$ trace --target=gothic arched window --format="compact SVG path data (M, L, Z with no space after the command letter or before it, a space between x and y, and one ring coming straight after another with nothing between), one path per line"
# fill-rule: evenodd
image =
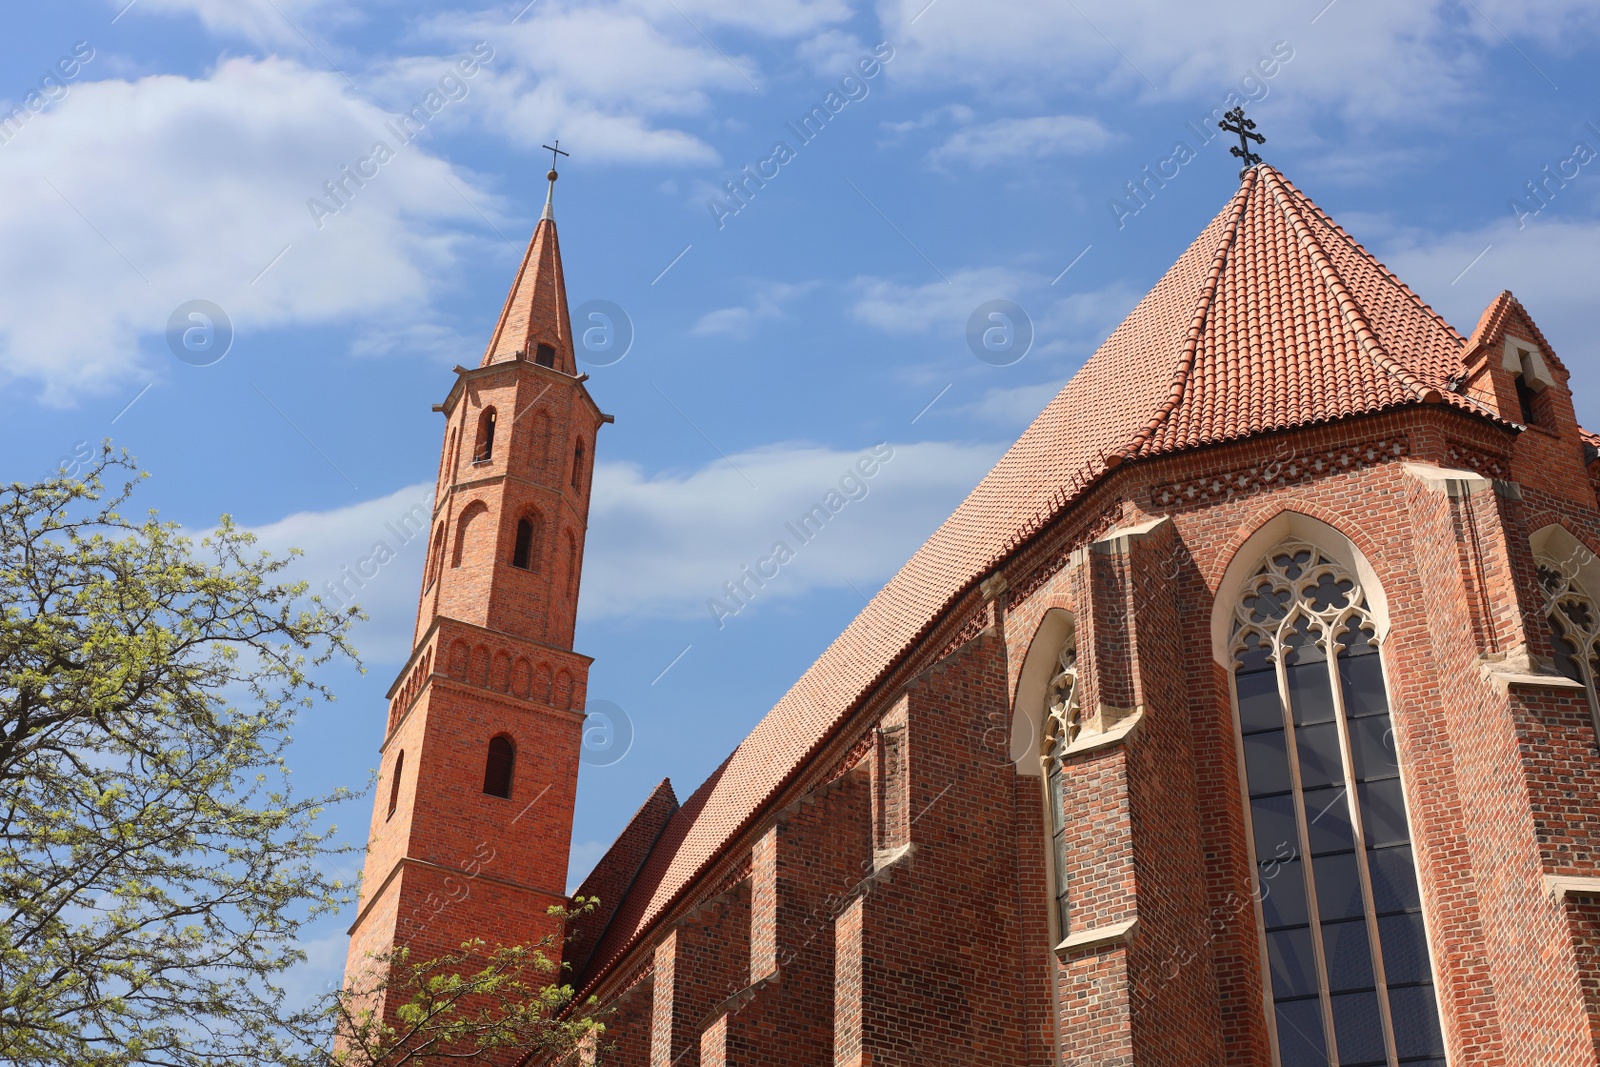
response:
M1046 695L1046 715L1040 751L1048 810L1047 829L1051 837L1051 893L1058 938L1066 938L1069 928L1069 885L1066 840L1067 822L1060 756L1078 738L1082 725L1079 697L1076 634L1069 634L1057 654Z
M1350 570L1308 543L1288 542L1273 550L1248 581L1234 609L1231 649L1253 845L1254 874L1274 1038L1280 1067L1443 1066L1444 1055L1416 871L1374 618L1365 593Z
M542 540L542 521L536 514L525 517L518 522L514 543L512 562L513 566L524 569L537 570Z
M580 440L575 444L571 480L571 484L574 489L581 490L585 452L584 441Z
M398 807L399 794L405 754L402 749L398 754L392 772L391 787L386 817L392 817Z
M510 798L513 776L515 752L511 739L504 735L498 735L490 740L488 747L483 792L488 795L504 798Z
M480 416L477 438L473 459L475 463L489 462L493 457L497 416L496 410L492 407L484 410Z
M1540 554L1536 556L1538 578L1545 600L1544 609L1558 670L1569 679L1583 684L1588 691L1592 712L1600 724L1600 609L1582 582L1579 573L1579 556L1588 554L1580 549L1564 563L1550 555Z

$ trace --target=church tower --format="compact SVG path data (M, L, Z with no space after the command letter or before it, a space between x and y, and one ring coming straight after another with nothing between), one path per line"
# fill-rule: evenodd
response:
M358 914L351 930L346 980L355 979L370 958L402 946L420 963L481 937L490 947L533 942L564 933L546 908L565 903L568 856L577 780L589 659L572 650L596 433L611 417L600 412L577 370L552 202L555 170L545 206L480 366L455 369L456 379L441 405L445 428L413 653L392 687Z

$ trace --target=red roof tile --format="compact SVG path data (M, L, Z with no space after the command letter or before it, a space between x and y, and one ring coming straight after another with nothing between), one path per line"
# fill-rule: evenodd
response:
M1261 165L1248 172L1234 197L966 499L669 822L593 956L590 982L619 960L770 799L951 603L1121 460L1151 455L1410 404L1439 402L1485 412L1444 387L1459 368L1464 338L1274 170Z

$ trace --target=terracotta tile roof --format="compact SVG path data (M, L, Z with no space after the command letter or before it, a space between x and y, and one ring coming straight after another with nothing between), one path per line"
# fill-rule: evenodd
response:
M480 366L515 359L520 351L531 361L540 342L556 348L555 368L574 375L576 369L559 243L553 218L544 218L537 224Z
M1248 171L1239 191L968 497L672 818L595 951L586 986L619 960L770 799L953 601L1116 464L1131 459L1410 404L1439 402L1484 411L1444 388L1459 368L1465 339L1273 169L1263 166Z

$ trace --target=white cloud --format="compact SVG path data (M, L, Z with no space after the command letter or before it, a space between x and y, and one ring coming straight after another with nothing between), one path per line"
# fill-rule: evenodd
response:
M107 0L110 6L119 11L130 9L125 17L136 18L155 13L171 15L191 15L199 19L209 32L222 36L239 37L262 43L303 45L306 41L301 36L309 16L329 14L343 18L342 7L324 0L140 0L136 9L127 0Z
M753 606L798 596L817 588L878 585L897 569L982 477L1004 449L1001 445L931 442L893 445L893 457L864 482L867 495L844 505L807 544L786 528L834 491L868 449L847 452L806 445L775 446L741 453L694 471L649 475L632 463L597 464L579 614L589 620L613 616L713 619L707 600L725 595L723 583L741 578L742 568L771 555L776 542L784 541L795 555L753 596Z
M1038 276L1000 267L985 267L950 272L948 283L941 280L913 286L883 278L859 277L851 283L852 290L859 294L851 313L859 320L891 334L921 334L956 326L964 327L974 308L988 300L1003 298L1021 303L1022 295L1038 287Z
M1266 83L1274 97L1298 108L1334 108L1366 125L1402 114L1412 119L1440 114L1440 105L1472 96L1484 63L1522 60L1502 58L1503 42L1483 18L1448 0L1406 4L1336 3L1316 21L1286 18L1284 5L1266 0L1228 0L1219 4L1175 4L1162 0L1081 0L1069 5L1039 4L1029 0L998 0L983 4L939 2L927 8L924 0L880 0L877 13L900 55L890 67L891 75L931 87L959 81L996 96L1033 97L1061 88L1151 99L1217 99L1240 84L1279 41L1286 41L1295 57ZM1600 28L1593 4L1578 0L1519 6L1511 0L1497 0L1489 14L1508 33L1578 47Z
M959 162L980 168L1034 161L1056 156L1089 154L1101 150L1116 138L1093 117L1065 115L1049 115L1023 118L1008 118L957 130L930 154L930 160L937 165Z
M784 317L784 305L816 288L816 282L800 283L766 283L759 287L751 304L717 309L702 316L691 329L691 334L699 336L723 335L745 340L754 335L758 322Z
M306 581L332 608L358 603L370 618L354 626L352 639L366 663L402 664L411 653L433 489L431 482L408 486L385 496L322 512L300 512L252 529L262 548L282 557L292 546L305 552L287 571L294 579Z
M716 152L692 133L658 124L664 119L708 114L713 92L753 92L751 83L760 73L755 59L737 54L719 55L668 5L645 11L619 4L587 6L541 3L509 27L502 12L456 12L431 18L424 32L440 41L485 40L495 51L494 59L477 78L472 91L481 98L472 113L489 128L519 147L536 148L552 135L582 142L587 160L703 164L718 161ZM408 94L431 79L434 60L398 60L380 74L379 89L395 95L394 85L409 82Z
M80 83L64 101L32 120L2 149L9 165L0 172L0 246L30 251L0 264L0 374L41 381L47 402L69 404L77 393L113 389L129 378L176 366L160 337L174 308L191 299L209 299L224 308L239 335L288 324L381 320L387 332L430 321L430 297L447 281L466 241L457 227L478 219L450 185L492 204L467 178L414 143L405 147L386 126L389 114L349 95L343 79L284 59L228 59L202 80L169 75ZM350 182L346 206L317 225L307 200L326 196L323 184L369 155L380 139L398 152L359 188ZM155 360L139 353L142 337Z

